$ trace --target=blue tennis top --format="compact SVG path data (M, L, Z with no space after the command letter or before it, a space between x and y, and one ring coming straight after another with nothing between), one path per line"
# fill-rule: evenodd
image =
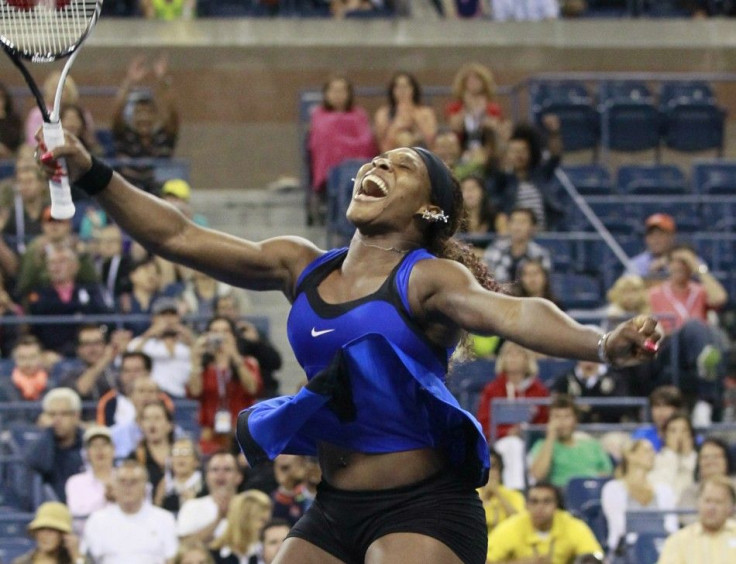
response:
M439 347L430 342L412 319L408 299L408 282L413 267L418 261L435 259L434 255L421 248L407 254L376 292L360 299L338 304L327 303L319 295L318 286L331 272L340 267L348 251L344 248L327 252L308 265L297 281L296 296L288 318L287 333L297 359L310 379L329 366L338 353L346 370L355 411L351 421L341 420L329 404L330 398L303 387L297 394L263 401L243 411L238 418L237 435L242 449L251 465L284 453L315 456L319 442L326 442L353 451L367 453L388 453L429 447L443 450L462 475L478 487L486 482L489 465L488 448L479 424L473 416L462 409L444 384L451 350Z

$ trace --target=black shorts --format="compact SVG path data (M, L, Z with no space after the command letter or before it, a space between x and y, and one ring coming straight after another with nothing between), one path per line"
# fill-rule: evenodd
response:
M437 539L449 547L464 564L485 564L487 553L487 532L484 509L476 491L451 472L443 472L414 484L393 489L353 491L336 489L323 480L319 485L313 504L291 530L288 536L304 539L349 564L363 564L366 552L374 541L390 533L417 533Z

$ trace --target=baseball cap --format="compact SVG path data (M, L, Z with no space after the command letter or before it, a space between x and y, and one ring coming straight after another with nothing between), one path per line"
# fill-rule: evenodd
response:
M100 425L92 425L84 431L83 440L83 444L86 446L93 439L97 437L103 437L112 443L112 437L111 432L108 427Z
M172 195L182 200L189 201L191 194L191 187L184 179L170 179L165 182L162 188L162 195Z
M28 524L28 530L33 531L46 528L66 533L72 533L72 520L70 511L63 503L57 502L47 502L40 505L37 510L34 519Z
M676 230L676 224L672 216L664 213L657 213L650 216L646 219L645 226L647 231L654 228L658 228L665 232L674 233Z
M155 300L152 305L151 310L153 314L159 314L167 312L178 312L178 303L176 299L169 297L160 297Z

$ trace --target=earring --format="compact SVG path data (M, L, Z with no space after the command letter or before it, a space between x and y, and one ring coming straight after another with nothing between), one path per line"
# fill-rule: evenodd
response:
M445 214L443 210L436 212L428 210L424 210L421 215L422 219L423 219L429 222L440 222L448 223L449 217Z

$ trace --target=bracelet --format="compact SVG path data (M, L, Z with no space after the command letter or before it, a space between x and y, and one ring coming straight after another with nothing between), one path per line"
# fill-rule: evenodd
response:
M610 335L610 331L606 333L601 335L598 341L597 347L597 351L598 357L601 363L608 364L612 364L611 360L606 350L607 341Z
M113 169L100 160L93 156L92 159L92 165L90 169L73 184L91 196L93 196L103 191L110 183L113 173Z

